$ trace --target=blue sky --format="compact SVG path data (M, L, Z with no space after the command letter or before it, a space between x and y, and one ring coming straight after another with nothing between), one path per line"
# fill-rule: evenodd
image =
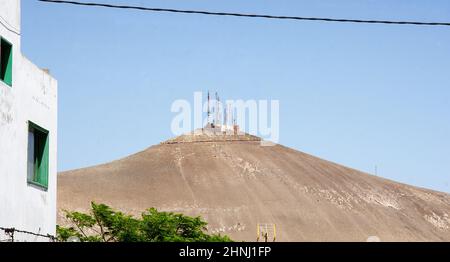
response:
M128 11L46 4L28 0L22 3L22 49L26 56L43 68L49 68L59 82L59 154L58 167L60 171L94 165L127 156L171 137L170 123L175 115L169 109L175 99L192 99L194 91L218 90L222 97L233 99L278 99L280 103L280 143L285 145L353 168L372 173L376 164L380 176L414 185L450 192L450 28L283 21ZM223 0L119 1L97 0L102 2L143 5L155 7L196 9L219 11L344 18L437 21L450 22L450 1L399 0L395 1L289 1Z

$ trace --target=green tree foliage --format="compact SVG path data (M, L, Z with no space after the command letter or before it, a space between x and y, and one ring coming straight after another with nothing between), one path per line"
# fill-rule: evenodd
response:
M83 242L231 242L230 237L213 234L211 235L206 233L206 228L207 224L201 217L191 217L180 214L168 212L160 212L153 208L149 209L142 213L140 218L136 218L111 209L109 206L92 202L90 214L65 211L66 217L70 222L72 226L68 227L57 226L57 236L59 241L66 241L72 237L76 237Z

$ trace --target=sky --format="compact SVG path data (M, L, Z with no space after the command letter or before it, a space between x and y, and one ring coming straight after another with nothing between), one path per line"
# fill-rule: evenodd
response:
M144 12L48 4L30 0L23 0L22 5L22 52L38 66L49 69L59 84L58 149L58 170L62 171L90 166L115 160L145 149L172 137L171 122L176 114L171 111L171 104L178 99L193 100L194 91L217 90L223 98L280 100L280 144L369 173L374 173L377 166L379 176L405 183L450 193L450 27L354 24L256 19ZM428 1L416 0L337 1L259 0L200 0L130 1L96 0L104 3L127 4L154 7L334 18L431 21L450 22L450 2L445 0Z

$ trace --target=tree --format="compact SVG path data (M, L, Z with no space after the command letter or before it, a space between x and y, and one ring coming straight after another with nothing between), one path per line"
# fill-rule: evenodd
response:
M151 208L142 213L140 219L114 210L106 205L92 202L90 214L65 211L66 217L72 225L68 227L57 226L57 236L59 241L66 241L72 237L77 237L83 242L230 242L231 240L228 236L224 236L215 234L210 235L206 233L206 229L207 223L200 217L191 217L181 214L177 214L169 212L159 212L156 208Z

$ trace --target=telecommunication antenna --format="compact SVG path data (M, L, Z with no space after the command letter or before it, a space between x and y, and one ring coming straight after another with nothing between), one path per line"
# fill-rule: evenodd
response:
M207 125L211 124L210 123L210 116L211 112L210 107L210 93L208 89L207 98Z
M216 91L215 96L216 101L215 114L215 124L217 127L220 123L219 122L219 113L220 115L219 107L219 100L220 102L218 94Z
M227 115L228 105L225 105L224 112L224 121L223 125L226 127L228 123L228 119Z

